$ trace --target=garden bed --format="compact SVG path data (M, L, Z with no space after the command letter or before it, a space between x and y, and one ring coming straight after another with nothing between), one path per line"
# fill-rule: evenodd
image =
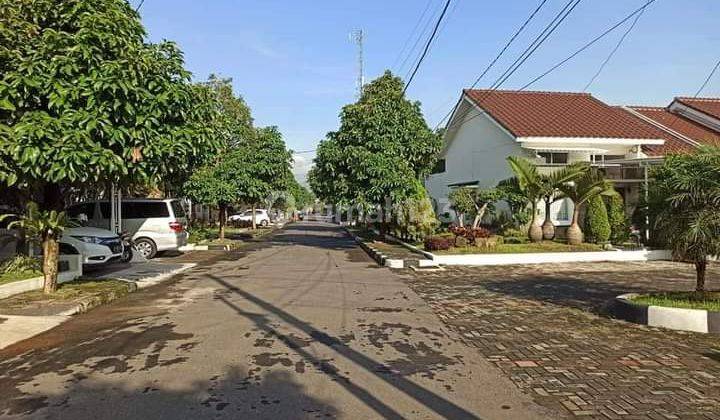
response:
M703 293L693 292L669 292L646 295L638 295L628 299L635 303L643 305L703 310L720 312L720 292L707 292Z
M617 318L631 322L656 327L661 327L671 329L696 332L720 334L720 292L706 293L702 296L693 292L669 292L643 295L632 293L618 296L608 308L609 314Z
M490 247L471 246L457 247L453 247L447 250L439 250L432 252L437 255L470 254L499 254L522 253L578 252L585 252L602 251L602 246L591 244L569 245L565 243L554 241L544 241L537 243L505 244L500 244Z
M0 277L0 285L8 284L13 282L20 281L43 276L43 273L40 271L23 271L25 272L3 273Z
M70 282L59 284L56 292L51 294L45 294L41 289L22 293L0 300L0 313L11 315L34 315L55 314L81 306L84 310L110 302L128 294L136 288L135 284L125 281L109 279L81 279Z

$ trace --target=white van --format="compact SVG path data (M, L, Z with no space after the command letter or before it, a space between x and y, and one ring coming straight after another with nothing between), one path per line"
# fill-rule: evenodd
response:
M122 200L121 209L122 229L130 233L134 242L136 251L147 259L152 258L159 252L177 249L187 244L188 234L185 228L187 224L186 213L179 199L137 199L131 198ZM66 212L70 218L77 218L81 214L85 214L88 220L86 225L110 230L110 205L109 201L100 200L81 203L69 207Z

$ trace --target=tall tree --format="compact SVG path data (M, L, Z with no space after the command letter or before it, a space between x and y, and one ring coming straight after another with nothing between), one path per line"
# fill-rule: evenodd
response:
M71 183L147 183L163 177L180 177L213 153L219 147L214 134L217 106L208 88L190 83L190 73L184 69L182 54L172 42L153 44L144 42L146 34L137 14L125 0L24 1L0 0L0 154L0 181L34 192L41 192L44 210L60 210L64 205L62 186ZM51 245L52 235L45 235L43 247L49 254L44 257L57 260L57 247ZM54 284L57 276L54 270L49 277Z
M696 291L704 293L708 261L708 257L717 257L720 253L720 148L704 148L694 155L668 155L663 164L654 170L654 182L649 190L651 215L659 238L672 249L676 258L691 261L696 267Z
M389 200L396 203L413 196L415 182L430 171L441 145L441 139L429 129L422 115L419 102L411 102L404 97L402 80L387 72L364 87L362 96L357 102L344 107L340 116L341 123L338 131L329 133L319 146L315 161L316 166L310 175L310 184L316 194L325 201L337 203L353 203L361 206L379 208ZM389 221L387 215L383 215L380 225L383 231Z
M291 177L292 152L288 150L277 127L272 126L257 129L254 138L243 146L236 149L229 153L226 159L232 169L229 173L237 187L239 192L239 200L250 205L253 211L252 228L256 229L255 211L256 207L275 192L286 190L288 181Z
M215 104L207 88L190 84L190 74L183 67L182 54L172 42L153 44L144 42L146 34L137 14L125 0L27 1L0 0L0 46L0 146L0 180L45 190L43 204L46 208L62 208L61 185L65 183L116 180L147 180L161 176L172 177L185 173L217 148L213 122L217 116Z

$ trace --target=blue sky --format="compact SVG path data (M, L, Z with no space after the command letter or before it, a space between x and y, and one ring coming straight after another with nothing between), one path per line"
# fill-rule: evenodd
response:
M327 131L337 129L339 108L355 99L356 51L348 33L356 27L365 30L365 79L370 80L389 68L404 77L415 57L406 60L400 52L427 5L426 21L439 13L444 0L342 0L328 1L254 0L146 0L140 11L151 40L173 39L185 53L186 65L197 80L204 80L211 72L233 78L235 91L246 98L258 125L278 125L289 147L297 151L311 150ZM694 94L720 55L720 0L658 0L649 7L622 46L589 91L602 100L614 104L666 105L673 96ZM421 101L428 122L433 126L449 111L463 87L468 87L540 0L453 0L446 22L408 92L409 98ZM518 88L644 3L646 0L584 0L560 27L502 88ZM581 91L627 27L621 28L531 88L537 90ZM549 0L534 21L479 86L489 86L563 5L566 0ZM720 96L720 71L702 94L706 96ZM305 170L313 154L296 156L299 175ZM408 46L416 41L418 29Z

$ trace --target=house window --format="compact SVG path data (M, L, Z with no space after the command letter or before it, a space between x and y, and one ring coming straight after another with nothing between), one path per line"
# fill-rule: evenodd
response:
M543 152L537 154L539 158L544 159L546 164L568 164L568 153Z
M439 159L436 163L431 174L444 173L446 169L446 160L444 159Z
M558 209L557 218L558 221L570 221L570 210L569 199L563 199L560 204L560 208Z
M591 159L592 162L599 164L612 161L615 160L625 159L625 155L593 155Z

